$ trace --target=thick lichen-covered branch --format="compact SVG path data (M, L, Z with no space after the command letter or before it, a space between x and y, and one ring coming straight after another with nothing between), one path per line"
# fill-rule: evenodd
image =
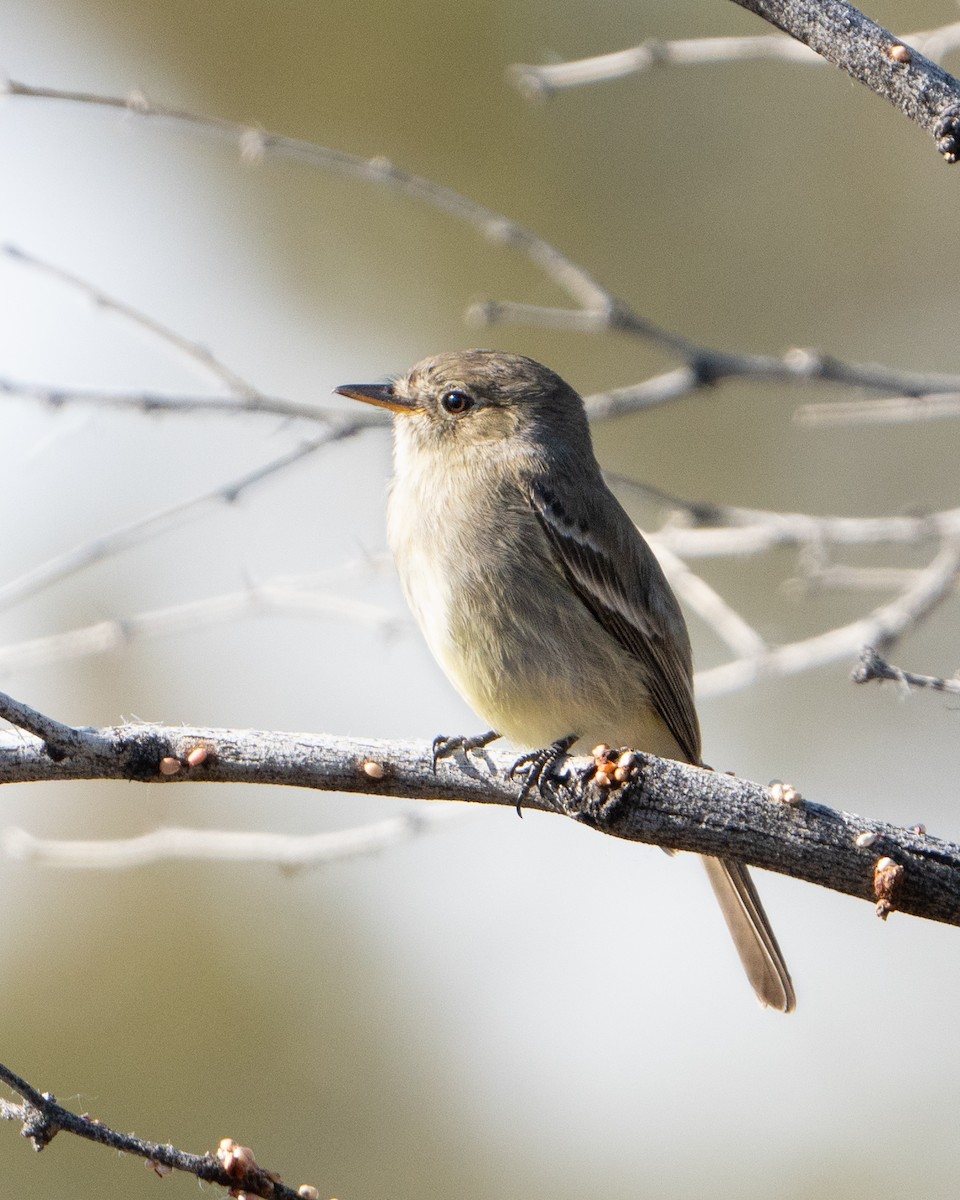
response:
M529 793L524 807L563 815L607 835L679 850L729 857L876 903L876 864L886 858L902 869L892 910L960 925L960 846L933 838L920 829L909 830L855 816L801 798L793 788L766 785L639 753L623 785L601 786L593 758L566 758L559 776ZM108 778L169 785L179 780L284 785L331 791L439 801L463 801L516 807L523 782L510 776L515 755L505 748L442 759L433 770L430 744L259 731L130 724L96 729L62 726L9 697L0 696L0 713L19 728L0 738L0 783Z

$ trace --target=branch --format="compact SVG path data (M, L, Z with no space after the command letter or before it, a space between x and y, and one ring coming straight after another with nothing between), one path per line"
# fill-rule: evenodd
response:
M917 50L909 47L844 0L733 0L739 5L786 32L890 102L936 140L938 150L948 163L955 163L960 157L960 82Z
M960 695L960 678L954 677L949 679L912 673L890 664L881 658L874 647L868 646L862 650L860 663L853 671L851 677L855 683L862 684L867 682L892 680L908 687L923 688Z
M960 570L960 542L946 544L931 563L914 578L910 586L892 600L853 622L805 639L775 647L763 653L742 658L696 673L697 697L721 695L748 686L759 680L792 675L852 656L865 644L890 645L910 627L924 618L954 590Z
M146 390L137 392L117 391L101 388L80 388L21 381L0 375L0 393L13 397L35 401L54 409L72 405L91 405L101 409L133 410L148 415L156 413L197 414L255 414L278 416L285 419L310 421L329 425L345 418L345 410L258 393L254 396L169 394ZM360 425L386 427L390 421L376 410L368 414L361 413Z
M253 582L233 592L104 620L58 633L0 645L0 672L22 671L58 662L114 652L141 639L161 637L237 620L243 617L282 612L327 619L342 619L370 627L391 635L406 627L411 619L383 606L321 590L318 585L325 580L345 578L359 570L360 560L337 569L298 576L282 576L260 583ZM378 565L376 558L361 562L370 574Z
M685 558L752 556L780 547L804 547L827 544L847 546L861 546L898 544L919 545L931 539L952 540L960 538L960 507L928 514L878 517L817 516L813 514L782 512L687 501L671 496L669 503L681 510L689 524L668 524L649 536L658 551L663 544ZM617 476L617 482L649 493L652 489Z
M2 244L0 253L13 260L44 273L78 291L99 308L116 313L178 351L222 383L234 396L254 401L260 396L259 390L217 358L206 346L192 341L170 327L111 295L84 279L57 265L45 261L12 244Z
M229 395L211 396L174 396L152 392L113 392L100 388L63 388L0 377L0 392L42 402L52 407L78 403L95 404L99 407L136 409L148 413L160 411L187 412L237 412L265 414L335 425L344 421L344 411L266 395L218 358L203 344L192 341L177 331L105 291L89 280L39 258L13 244L3 244L0 253L21 265L47 275L76 291L102 309L117 314L187 357L228 389ZM351 422L366 425L386 425L390 422L383 412L351 414Z
M822 66L825 61L808 47L789 37L779 35L737 36L666 40L652 38L627 49L582 59L541 65L517 64L509 68L508 77L522 94L531 99L543 99L561 90L620 79L658 67L699 65L751 61L783 61ZM960 46L960 21L933 29L906 34L898 41L917 47L933 59L939 58Z
M268 157L296 162L392 188L479 229L491 242L517 247L575 302L588 309L608 307L610 296L589 273L543 239L492 210L444 186L399 168L384 157L366 158L219 117L211 117L149 101L141 92L123 97L31 85L7 79L0 84L0 91L7 95L68 102L117 109L142 118L158 119L201 129L228 137L236 143L244 160L252 165Z
M211 132L236 142L245 161L256 162L269 157L296 161L309 167L334 172L397 191L474 228L492 242L517 249L569 298L574 308L553 308L496 300L474 303L467 311L467 320L487 327L510 320L588 332L617 332L646 342L683 361L686 365L633 386L586 397L588 413L594 421L663 404L734 378L774 382L824 382L908 396L960 391L960 376L905 371L869 364L850 364L812 350L794 349L783 355L739 354L718 350L667 330L648 320L595 279L589 271L539 235L446 186L403 170L382 157L367 159L301 139L252 128L241 123L150 102L140 94L124 97L44 87L7 79L0 87L8 96L57 101L120 110L144 119L160 119ZM96 292L95 288L63 272L59 278ZM14 257L34 263L24 252L14 250Z
M821 61L812 51L789 38L781 36L760 35L740 37L712 37L666 40L651 38L633 47L587 58L546 64L513 64L508 71L508 78L526 99L546 99L557 91L617 80L661 66L697 65L772 59L816 63Z
M796 41L770 36L705 38L667 41L652 39L625 50L581 60L540 66L521 64L510 67L509 78L527 98L543 98L558 90L622 78L658 66L772 59L815 63L811 50L891 102L937 141L937 147L948 163L956 162L960 153L960 83L920 50L943 55L960 42L960 23L897 37L842 0L733 0L790 35Z
M808 404L800 407L795 411L793 419L798 425L808 428L914 423L960 417L960 391L946 393Z
M345 417L322 432L232 481L184 501L180 501L83 543L51 558L18 577L0 586L0 609L14 605L78 571L119 552L180 527L208 509L235 502L243 492L324 447L362 432L371 426L364 420Z
M560 814L610 836L710 855L730 857L841 892L911 914L960 926L960 846L805 801L781 784L769 787L678 762L638 753L623 787L600 787L594 758L567 758L560 777L529 793L525 807ZM0 782L91 779L114 779L167 784L177 780L288 785L347 793L518 806L522 783L509 775L515 757L507 749L441 761L434 773L430 744L325 737L321 735L131 724L97 729L39 725L34 711L0 693L0 713L15 724L37 729L44 740L26 740L19 732L0 737ZM895 895L881 890L881 863L897 866Z
M222 1139L216 1156L208 1154L200 1156L179 1151L171 1145L151 1142L129 1134L122 1134L86 1114L78 1115L58 1104L51 1093L41 1093L4 1065L0 1063L0 1079L24 1099L24 1104L16 1105L0 1099L0 1119L22 1121L21 1134L32 1141L37 1152L44 1149L59 1132L63 1131L141 1158L160 1175L179 1170L227 1188L232 1196L258 1196L268 1200L316 1200L318 1190L306 1184L296 1191L282 1184L279 1176L258 1166L249 1148L240 1146L230 1139Z
M38 838L23 828L11 827L0 832L0 857L52 867L85 870L126 870L168 861L206 861L267 864L280 867L287 873L377 853L440 828L457 813L427 810L423 812L409 812L351 828L308 835L282 834L259 831L217 830L165 827L135 837L91 840Z

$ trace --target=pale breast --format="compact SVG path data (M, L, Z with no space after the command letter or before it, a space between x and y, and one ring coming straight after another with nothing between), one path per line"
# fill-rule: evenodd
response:
M428 471L421 460L406 465L394 481L388 512L388 536L406 598L429 647L447 677L483 722L522 747L540 747L573 733L592 745L601 740L674 757L679 756L678 746L650 703L640 664L600 626L571 588L560 569L533 512L524 505L476 488L470 489L472 508L464 506L463 491L449 475Z

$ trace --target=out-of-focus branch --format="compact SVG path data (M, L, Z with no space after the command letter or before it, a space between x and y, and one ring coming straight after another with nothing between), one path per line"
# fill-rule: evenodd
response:
M589 333L615 331L646 339L687 360L688 364L635 384L585 397L590 419L599 420L653 408L731 379L794 384L826 383L911 396L960 391L960 376L899 370L881 365L848 363L810 348L792 348L782 355L745 354L708 347L681 336L660 331L635 314L625 302L611 296L606 307L590 309L553 308L510 301L487 300L473 303L467 311L467 321L480 325L517 323Z
M738 657L754 658L765 653L768 648L762 637L701 577L693 572L682 560L663 545L657 545L657 557L674 590L687 607L698 615Z
M626 49L580 59L546 64L513 64L508 71L508 78L527 99L546 99L558 91L618 80L658 67L712 64L762 60L780 60L816 63L823 61L808 48L784 36L759 35L743 37L712 37L666 40L651 38Z
M848 624L806 639L775 647L757 655L745 657L698 673L696 679L697 697L715 696L744 688L759 680L788 676L852 657L865 644L889 646L908 629L920 621L953 591L960 573L960 542L945 545L927 568L918 574L909 587L893 600L877 608L866 616Z
M609 304L609 294L582 268L546 241L499 214L445 186L406 171L382 157L368 159L301 139L290 137L219 117L210 117L152 102L140 92L123 97L37 86L6 79L1 88L7 95L117 109L145 119L155 119L190 126L228 137L236 143L244 160L252 165L268 157L289 160L388 187L477 228L494 243L515 246L535 263L577 304L587 309L603 309Z
M369 427L363 422L345 418L341 422L331 425L322 433L304 441L292 449L227 484L162 509L81 544L53 557L0 587L0 608L14 605L78 571L132 546L140 544L179 527L204 510L235 502L243 492L331 443L353 436Z
M0 671L6 675L55 663L113 652L142 639L163 637L237 620L252 615L275 612L344 620L391 634L411 623L410 619L387 608L319 589L317 575L298 577L282 577L250 585L237 591L103 621L58 633L0 645ZM337 573L327 572L324 576L331 577Z
M171 121L234 139L246 161L255 162L267 157L290 159L313 168L333 171L402 193L475 228L494 243L508 245L520 251L572 300L575 308L551 308L497 300L472 304L467 319L482 326L514 321L592 332L616 331L645 341L686 363L681 367L637 385L587 397L587 408L595 421L665 403L734 378L782 382L823 382L909 396L960 390L960 377L931 373L907 372L869 364L849 364L811 350L792 350L782 356L739 354L713 349L658 326L633 310L629 304L600 284L586 269L538 235L448 187L410 173L381 158L366 159L311 142L151 102L140 94L123 97L56 89L8 80L3 87L8 96L95 106L126 111L142 118Z
M907 687L921 688L954 694L960 694L960 677L944 678L918 674L904 670L885 661L871 645L862 650L860 662L852 673L851 677L855 683L861 684L873 681L895 681Z
M21 828L11 827L0 831L0 857L46 866L86 870L128 870L167 861L209 861L276 865L286 872L318 867L379 852L443 827L459 814L443 809L433 810L400 813L399 815L347 829L300 835L240 830L217 830L165 827L135 837L93 840L40 838Z
M0 252L7 257L44 273L78 291L99 308L117 314L173 348L220 382L235 396L254 401L261 395L258 389L216 357L208 347L190 340L175 330L131 305L105 292L88 281L55 264L50 263L12 244L2 244Z
M789 37L780 35L738 36L667 40L650 39L627 49L577 60L539 65L519 64L510 67L508 76L522 94L532 99L546 98L557 91L617 80L658 67L684 66L770 60L802 63L806 65L823 65L826 61L807 46ZM905 34L898 40L922 51L932 60L938 60L960 46L960 21L933 29Z
M31 1140L37 1152L44 1149L59 1132L66 1132L140 1158L160 1175L176 1170L192 1174L198 1179L225 1187L234 1196L257 1196L269 1200L317 1200L317 1189L307 1185L295 1191L284 1185L279 1176L258 1166L249 1148L240 1146L231 1139L222 1140L216 1156L209 1153L200 1156L180 1151L171 1145L151 1142L131 1134L120 1133L87 1114L76 1114L58 1104L50 1092L41 1093L4 1065L0 1063L0 1080L24 1099L21 1105L0 1099L0 1119L22 1122L21 1135Z
M335 425L348 421L362 427L389 424L387 415L378 411L351 413L348 419L340 410L268 396L236 372L204 346L104 290L89 280L39 258L18 246L7 244L0 246L0 253L20 265L37 271L78 292L100 308L116 314L177 351L226 387L228 394L217 396L168 395L150 392L120 393L97 389L82 389L58 387L0 377L0 393L36 400L51 407L59 407L69 404L93 404L99 407L135 409L147 413L160 411L184 413L223 412L257 413Z
M672 499L687 523L670 523L658 530L650 539L686 558L756 556L778 547L803 547L824 544L847 546L864 546L890 544L918 545L932 539L951 540L960 537L960 509L950 509L919 516L859 517L821 516L799 513L783 513L730 506L718 506Z
M780 785L768 787L685 764L638 753L623 787L600 787L593 758L566 758L561 774L524 799L525 807L561 814L608 835L675 849L730 857L884 905L882 915L894 910L960 925L960 847L918 833L842 813L801 799L793 790ZM35 740L17 732L0 737L0 783L82 779L116 779L163 784L177 780L291 785L327 791L517 806L523 782L510 776L514 755L504 749L442 760L433 771L431 745L258 731L137 725L72 730L67 738L57 723ZM18 701L0 694L0 714L22 728L23 714L35 726L36 714ZM896 868L896 888L889 885L888 862Z
M947 392L943 394L930 394L850 401L823 402L801 406L794 412L794 422L808 428L915 423L960 417L960 392Z
M185 414L260 414L294 420L306 420L327 425L346 419L341 409L258 393L254 396L177 395L150 391L134 392L116 392L100 388L84 389L19 381L6 377L0 377L0 394L36 401L51 408L59 408L71 405L87 405L102 409L115 409L137 411L145 414L162 413ZM390 418L376 410L367 415L361 411L356 423L364 427L387 426Z

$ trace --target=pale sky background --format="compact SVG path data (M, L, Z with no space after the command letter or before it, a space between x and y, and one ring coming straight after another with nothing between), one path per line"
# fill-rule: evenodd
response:
M293 876L265 867L167 865L127 874L56 872L0 859L0 1061L64 1101L124 1129L201 1152L228 1135L252 1145L262 1163L337 1200L643 1200L956 1195L958 931L897 916L881 925L868 905L780 877L758 879L797 985L799 1011L788 1019L756 1008L697 863L596 836L566 821L478 810L384 854ZM778 353L795 344L906 368L956 373L956 174L907 120L831 69L762 63L667 70L529 105L504 82L508 64L603 53L647 38L763 32L767 28L732 5L664 2L407 4L0 0L0 71L27 83L149 98L392 161L470 196L547 237L654 322L717 347ZM0 238L79 275L211 349L266 392L329 406L336 384L378 379L436 351L484 343L542 358L584 392L630 383L671 363L639 342L515 327L476 331L463 325L465 306L485 295L553 304L563 297L516 251L488 246L472 229L385 190L288 163L243 164L225 140L119 112L8 96L0 106ZM412 629L391 570L366 570L327 589L383 609L390 626L349 619L261 616L133 644L117 653L0 674L0 687L62 720L92 725L129 719L419 738L477 726ZM790 422L797 404L835 393L735 385L596 430L603 465L683 496L788 510L873 515L956 505L955 424L810 433ZM0 645L226 592L282 574L333 569L383 550L389 435L376 431L316 455L225 507L0 612ZM315 432L275 418L153 417L4 399L0 450L0 585L92 536L236 478ZM814 800L957 838L957 705L938 696L852 686L846 664L702 704L706 760L754 779L786 778ZM312 833L402 812L402 803L273 789L90 784L6 789L0 823L55 837L126 837L165 824ZM0 375L45 384L193 393L212 389L194 363L52 279L0 256ZM191 1179L156 1180L137 1163L62 1137L37 1159L12 1126L0 1128L0 1192L30 1200L194 1195ZM797 557L785 552L762 562L708 564L703 572L772 641L817 631L884 599L785 593ZM896 648L896 662L939 675L957 669L955 600ZM911 4L912 28L955 20L954 5ZM715 637L692 622L698 661L720 661ZM923 565L934 549L856 557ZM887 2L869 13L896 28L902 6Z

